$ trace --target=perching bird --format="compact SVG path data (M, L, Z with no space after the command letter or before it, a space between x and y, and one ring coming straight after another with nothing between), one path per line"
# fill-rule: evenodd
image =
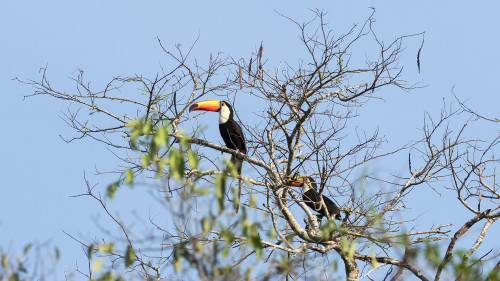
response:
M231 149L239 151L243 154L247 154L246 141L243 132L239 124L234 119L233 109L230 104L225 101L211 100L206 101L202 101L192 104L189 109L190 111L201 110L219 112L219 131L227 147ZM237 170L239 176L241 173L243 158L234 154L232 154L231 161ZM241 182L239 183L238 201L241 195ZM238 206L236 209L236 214L238 211Z
M317 215L318 219L322 219L322 217L328 217L326 210L328 210L328 214L332 217L336 219L341 220L340 211L339 207L330 199L328 197L321 195L317 192L317 185L312 177L294 177L290 183L291 186L302 187L303 200L305 204L315 211L319 213L319 215ZM322 207L321 200L320 198L322 198L325 204L326 208Z

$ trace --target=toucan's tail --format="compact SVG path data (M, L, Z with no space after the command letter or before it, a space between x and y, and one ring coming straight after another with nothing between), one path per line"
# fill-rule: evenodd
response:
M243 162L243 158L239 156L237 156L233 154L231 157L230 161L232 162L237 171L238 175L241 175L242 166Z
M243 162L243 158L234 154L233 154L231 158L231 161L236 169L239 176L241 175L242 166ZM238 182L238 195L236 209L235 211L237 215L239 208L239 201L240 203L242 184L241 179L239 179Z

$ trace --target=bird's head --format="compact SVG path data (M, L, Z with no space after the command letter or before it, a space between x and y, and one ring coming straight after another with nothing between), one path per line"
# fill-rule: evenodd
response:
M302 186L302 185L307 178L297 176L293 176L290 180L289 185L292 186L298 187Z
M215 112L219 112L219 123L222 124L226 122L233 117L232 107L225 101L212 100L208 100L206 101L202 101L192 104L189 108L190 112L198 110L211 111Z
M298 187L302 187L302 188L304 192L310 189L311 188L315 189L316 188L316 184L313 178L311 177L305 177L295 176L291 178L289 184L291 186Z

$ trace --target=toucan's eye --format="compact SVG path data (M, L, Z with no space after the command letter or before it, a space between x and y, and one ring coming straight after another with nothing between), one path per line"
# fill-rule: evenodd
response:
M223 102L222 101L221 106L225 106L225 103Z

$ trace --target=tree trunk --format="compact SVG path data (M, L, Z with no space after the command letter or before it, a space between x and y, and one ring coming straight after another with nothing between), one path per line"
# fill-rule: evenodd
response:
M359 270L358 266L356 262L353 258L351 258L345 253L339 252L340 255L343 261L345 266L346 276L346 280L349 281L358 281L359 279Z

